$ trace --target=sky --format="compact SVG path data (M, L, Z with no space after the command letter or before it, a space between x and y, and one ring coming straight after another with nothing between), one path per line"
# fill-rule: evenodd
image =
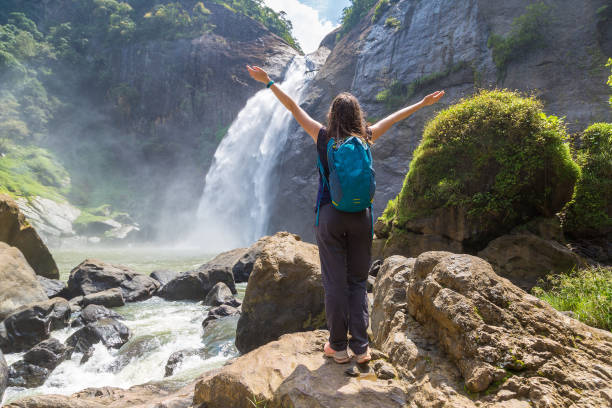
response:
M342 14L342 9L350 4L350 0L264 0L264 3L269 7L278 12L284 10L287 14L287 18L293 23L293 36L297 39L305 53L309 53L316 50L319 44L326 34L330 32L339 25L339 21Z

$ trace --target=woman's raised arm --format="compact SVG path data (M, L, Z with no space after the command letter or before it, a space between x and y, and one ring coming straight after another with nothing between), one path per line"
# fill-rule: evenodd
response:
M270 88L275 95L280 101L292 114L296 120L302 127L313 139L316 144L318 135L318 134L322 126L320 123L310 117L291 97L286 94L274 83ZM251 77L257 81L267 84L271 81L267 73L261 68L256 66L252 67L247 64L247 69Z
M431 105L439 101L444 95L444 91L438 91L426 96L423 100L416 104L406 107L391 114L370 127L372 134L372 141L376 140L377 138L381 136L389 130L393 124L405 119L423 107Z

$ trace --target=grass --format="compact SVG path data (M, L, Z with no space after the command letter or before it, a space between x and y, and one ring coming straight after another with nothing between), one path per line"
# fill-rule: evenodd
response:
M533 294L549 303L554 308L561 311L571 311L576 314L579 320L591 326L607 330L612 330L612 267L596 266L572 272L567 274L549 275L545 281L540 281L538 285L531 290Z

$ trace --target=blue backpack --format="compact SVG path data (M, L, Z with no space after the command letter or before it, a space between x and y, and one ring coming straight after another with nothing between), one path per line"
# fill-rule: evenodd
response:
M375 172L372 166L372 157L369 145L358 137L353 136L348 138L338 146L334 139L330 139L327 145L327 157L329 172L329 180L325 178L324 168L319 157L317 161L318 167L324 182L330 191L332 204L337 210L348 212L359 212L369 207L371 212L372 203L376 187ZM318 225L319 215L319 202L317 202L317 208L316 225Z

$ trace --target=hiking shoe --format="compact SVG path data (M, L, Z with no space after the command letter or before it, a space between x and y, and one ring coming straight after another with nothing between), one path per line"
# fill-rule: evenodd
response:
M337 351L333 350L331 347L329 342L326 342L326 343L324 347L324 355L327 357L333 358L335 362L341 364L348 363L350 360L347 350Z
M371 362L371 356L370 349L368 346L366 350L364 353L360 354L356 354L355 356L358 364L364 364L369 362L370 360Z

